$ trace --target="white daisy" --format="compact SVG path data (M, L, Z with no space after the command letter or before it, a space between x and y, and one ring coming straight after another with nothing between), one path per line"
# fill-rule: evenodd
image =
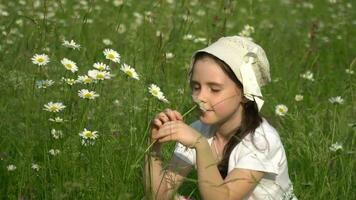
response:
M284 104L280 104L276 106L275 109L275 113L280 116L285 116L287 114L288 110L287 106L283 105Z
M65 120L63 118L59 117L54 117L56 118L49 118L49 121L57 123L63 123Z
M13 171L16 170L17 167L15 165L11 164L7 166L7 170L9 171Z
M105 44L103 45L107 45L108 46L113 44L111 40L106 38L101 41Z
M199 108L203 111L206 112L207 110L205 107L203 102L199 100L196 96L192 95L192 98L194 102L198 104Z
M343 104L344 103L344 99L342 97L338 96L334 97L329 98L329 102L333 104Z
M82 89L78 91L78 96L84 99L94 99L100 96L98 95L100 94L95 93L94 91L90 91L86 89Z
M52 103L54 102L50 102L44 105L44 110L51 112L59 112L65 108L67 106L63 105L64 104L60 102Z
M94 145L95 141L98 136L97 131L90 131L85 128L84 127L84 131L80 132L79 135L82 139L82 145L86 146L89 145Z
M67 84L72 86L73 85L78 82L76 81L78 80L67 78L62 77L62 81L63 81Z
M238 35L245 37L250 37L251 34L255 32L255 31L254 27L247 24L243 27L243 29Z
M300 75L300 77L311 81L314 81L313 73L309 70L306 71L306 72Z
M170 59L174 57L174 54L170 52L167 52L165 55L166 59Z
M183 36L183 40L192 40L196 37L195 36L191 34L187 34Z
M82 75L84 76L78 76L77 82L81 83L88 84L93 82L93 78L90 77L86 75Z
M32 163L31 165L31 169L36 170L34 171L39 171L40 170L40 166L38 164Z
M80 45L75 43L72 39L70 42L66 40L63 40L63 41L62 45L68 48L74 49L78 49L79 50L80 49Z
M164 102L167 103L169 102L166 98L161 90L157 85L153 84L151 84L148 89L149 89L149 91L151 94L153 96L159 99L159 100Z
M49 152L50 155L55 156L59 154L60 152L60 150L58 149L50 149Z
M342 144L337 142L333 144L328 148L332 151L335 152L339 150L342 150L343 148Z
M302 96L304 95L297 94L295 97L295 101L302 101L304 97Z
M110 70L110 67L107 65L103 63L99 62L96 63L95 64L94 62L93 67L101 71L108 70Z
M37 81L36 82L36 87L40 89L42 88L44 89L51 86L55 83L53 80L39 80Z
M351 75L354 74L354 71L350 69L345 69L345 71L346 73Z
M198 38L194 38L193 42L196 43L204 43L208 40L206 38L200 37L196 37Z
M78 68L76 64L76 63L66 58L63 58L61 61L61 62L67 70L73 71L71 72L73 73L75 72L78 71Z
M60 130L52 129L51 132L51 134L54 139L58 139L62 138L63 134L64 133Z
M105 49L104 52L103 52L106 58L107 59L108 59L114 62L119 63L120 61L120 54L114 50L110 49Z
M135 69L124 63L123 66L122 64L120 70L122 71L131 78L138 80L139 80L139 77L135 70Z
M47 65L45 64L49 63L49 57L45 54L35 54L31 59L33 63L37 65L42 66Z
M109 79L111 78L110 73L111 72L106 71L90 70L88 72L88 76L95 80L100 80Z

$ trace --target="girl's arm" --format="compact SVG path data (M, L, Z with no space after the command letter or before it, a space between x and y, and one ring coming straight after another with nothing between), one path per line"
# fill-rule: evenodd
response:
M187 163L174 155L171 160L167 169L163 171L162 164L162 160L157 157L150 157L146 156L145 169L145 177L146 193L149 197L149 199L156 200L167 200L172 199L179 187L182 183L193 167ZM153 149L159 154L160 150L158 149Z
M205 200L225 199L226 200L239 200L244 198L248 194L253 191L255 187L262 178L264 176L264 172L257 171L253 170L243 169L235 169L231 171L227 177L223 180L217 167L217 164L214 159L212 153L211 149L206 139L202 139L196 144L195 148L197 153L197 162L198 178L199 188L202 198Z

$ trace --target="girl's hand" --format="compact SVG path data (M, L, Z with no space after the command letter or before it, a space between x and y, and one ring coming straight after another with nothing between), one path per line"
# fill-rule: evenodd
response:
M172 110L167 108L162 112L161 112L155 116L155 118L151 121L151 125L150 142L152 142L157 139L159 138L158 135L158 130L166 123L170 121L178 121L178 120L182 121L183 119L182 115L177 111L176 110Z
M185 146L191 148L195 147L196 144L202 135L200 133L190 126L179 120L174 120L176 121L169 121L165 123L161 126L153 137L154 139L158 139L158 143L163 143L171 141L177 141L184 145Z

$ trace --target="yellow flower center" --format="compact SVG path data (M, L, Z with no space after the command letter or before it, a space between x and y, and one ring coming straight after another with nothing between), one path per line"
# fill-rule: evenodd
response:
M54 106L51 106L50 109L51 112L55 112L58 111L58 107Z
M37 58L37 61L40 63L44 62L44 59L42 57L38 57L40 58Z
M83 97L87 98L91 98L93 96L92 93L87 93L83 95L85 96Z
M115 59L115 58L114 54L108 54L108 58L111 59Z
M91 83L92 81L92 79L91 78L88 78L84 79L84 82L87 83Z
M85 130L84 135L89 138L93 138L94 135L93 134L91 131L86 131Z
M158 91L157 90L153 90L152 93L153 96L157 96L158 95Z
M126 71L126 73L129 77L133 77L133 72L131 71Z
M65 65L67 68L71 69L72 67L73 66L69 63Z
M98 73L96 77L98 78L96 79L103 79L105 77L104 74L100 73Z

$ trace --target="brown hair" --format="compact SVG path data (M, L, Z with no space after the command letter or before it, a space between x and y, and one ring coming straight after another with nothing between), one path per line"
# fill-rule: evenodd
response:
M252 138L255 130L262 122L262 118L259 113L257 105L255 101L247 101L246 103L242 103L243 109L243 113L241 125L242 126L238 127L234 135L233 135L225 146L223 152L223 157L221 161L218 165L219 172L224 180L227 175L228 171L229 158L232 151L237 144L246 136L250 133ZM238 80L236 76L230 67L225 62L213 55L205 52L198 52L194 57L194 62L192 63L192 67L189 73L189 81L191 81L193 71L193 67L197 60L199 60L208 57L213 59L229 77L229 78L235 82L237 86L243 91L243 87L242 83Z

